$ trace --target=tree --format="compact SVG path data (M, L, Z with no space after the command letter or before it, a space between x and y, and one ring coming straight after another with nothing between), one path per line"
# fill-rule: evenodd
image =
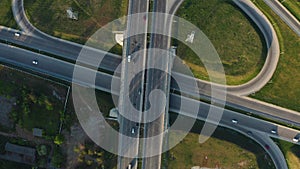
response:
M64 141L64 136L61 134L59 134L55 136L54 143L57 145L61 145Z
M99 158L96 158L96 161L98 164L99 165L103 163L103 159L101 157L97 157Z
M47 155L47 149L45 145L41 145L37 146L37 151L39 156L43 156Z
M86 163L88 166L92 165L93 163L93 161L91 160L87 160Z

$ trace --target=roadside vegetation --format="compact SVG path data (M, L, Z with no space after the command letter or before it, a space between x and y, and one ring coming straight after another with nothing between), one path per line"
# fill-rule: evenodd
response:
M280 17L275 14L262 0L255 0L254 2L265 14L269 19L273 25L277 33L280 43L280 47L281 53L277 68L270 82L261 90L253 95L251 97L283 107L295 110L300 112L300 84L298 79L300 79L300 38L282 21Z
M189 21L198 27L210 40L216 49L219 55L224 67L228 85L235 85L244 83L255 77L261 69L264 63L266 55L266 48L265 43L260 31L252 21L230 0L201 0L203 1L195 0L186 0L180 7L176 15ZM208 80L208 76L204 66L198 57L186 46L179 42L174 42L178 44L177 55L183 59L186 65L190 67L196 77L202 79Z
M300 22L300 1L298 0L280 0L280 2L295 16Z
M44 168L46 167L49 158L52 158L51 164L56 167L59 167L63 161L61 161L63 155L61 152L56 150L61 148L59 146L53 151L54 144L62 144L64 138L59 133L60 126L65 121L69 121L68 115L64 115L64 104L67 91L67 86L48 80L14 69L1 65L0 66L0 117L7 120L0 120L1 132L2 132L11 137L0 136L0 141L1 151L4 150L4 146L6 142L29 147L36 149L37 153L34 166ZM20 164L8 161L3 161L3 165L7 168L25 168L28 166ZM33 134L33 128L38 128L42 130L42 136L36 138Z
M44 168L49 158L51 158L51 164L55 167L59 168L71 165L75 168L93 168L97 167L106 168L114 168L116 163L117 157L101 148L91 141L80 126L76 116L72 101L72 97L68 97L68 101L66 111L62 113L67 90L66 86L47 80L13 69L0 65L0 100L0 117L9 116L7 122L14 124L7 127L2 126L3 120L0 119L1 132L0 133L0 154L4 153L4 146L6 142L31 147L37 149L37 160L35 165ZM112 100L111 95L107 93L96 91L96 98L101 111L107 118L110 109L114 107ZM0 165L9 168L25 168L29 166L9 161L0 160ZM33 137L32 132L32 128L39 128L43 129L43 137ZM107 123L118 130L118 122L110 120ZM9 104L13 105L11 111L7 113L7 104L3 105L3 102L8 102L14 100ZM62 133L58 133L62 123ZM14 138L3 136L4 135L14 136ZM86 90L92 91L90 88ZM41 145L41 142L46 143Z
M63 0L65 1L57 0L25 0L24 3L26 14L31 23L39 29L44 32L51 35L68 40L77 42L81 43L85 43L89 37L95 33L99 29L106 24L118 18L127 14L127 0L102 0L98 1L92 0L87 1L85 0ZM78 12L78 20L73 20L68 18L66 10L67 10L71 7L74 12Z
M46 138L53 139L59 129L60 119L62 114L65 96L67 91L65 86L62 86L54 82L48 81L44 79L38 78L29 74L19 71L3 66L1 66L0 73L0 95L5 99L13 99L14 101L12 104L12 110L9 115L10 120L13 124L13 130L16 130L17 128L24 129L29 132L32 132L33 128L41 128L44 132L43 134ZM3 116L7 116L7 114L3 114Z
M93 169L98 167L105 168L109 168L114 169L118 166L116 166L117 162L117 155L113 154L110 153L104 150L93 142L91 140L87 139L84 143L75 147L74 148L74 152L77 153L78 157L77 159L78 163L77 167L75 168Z
M12 1L10 0L1 0L0 3L0 25L13 28L17 29L18 28L17 24L14 19L11 6Z
M289 169L299 169L300 163L300 146L286 141L275 139L273 139L275 142L279 147L283 153L286 159Z
M168 168L176 168L187 169L196 166L211 168L236 168L245 169L252 168L271 169L275 167L272 161L262 147L252 140L245 136L232 130L221 127L218 127L212 136L205 143L201 144L199 142L199 133L204 123L201 121L196 121L195 125L191 131L181 142L168 152Z

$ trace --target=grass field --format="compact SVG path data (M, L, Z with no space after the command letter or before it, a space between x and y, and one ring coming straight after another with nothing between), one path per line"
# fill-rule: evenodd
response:
M11 118L15 123L31 132L35 127L44 129L46 136L54 136L58 131L60 120L60 112L63 111L64 102L64 98L66 93L66 87L53 82L47 81L43 79L35 77L26 73L14 70L7 67L1 66L0 73L0 95L7 97L7 98L14 97L16 98L16 105L13 110L10 114ZM61 97L63 99L58 100L57 96ZM52 93L54 92L58 95L56 96Z
M278 145L285 156L289 169L299 169L300 163L300 146L298 145L293 144L289 142L284 141L282 140L274 139L274 140L276 143Z
M280 2L295 16L300 22L300 1L298 0L280 0Z
M18 28L18 27L14 19L12 11L11 6L12 1L10 0L1 0L0 3L0 25L2 25L8 27L14 28Z
M92 0L88 1L84 0L25 0L24 3L26 14L32 24L42 31L48 34L56 36L65 39L81 43L85 43L89 37L93 34L100 28L104 25L126 14L127 14L127 0L98 0L100 1ZM68 20L66 10L71 6L73 10L78 12L78 21L69 19Z
M168 168L172 168L188 169L194 166L213 168L243 169L250 168L271 169L275 167L269 157L263 149L256 143L250 139L245 136L231 130L219 127L214 133L212 137L203 144L198 144L199 134L199 129L201 129L203 125L203 122L197 121L194 126L193 130L184 138L184 140L169 151L169 157Z
M264 40L261 36L261 33L252 21L234 5L232 1L228 0L201 0L203 1L195 0L185 0L177 12L177 16L182 17L197 26L211 41L218 53L223 64L228 84L241 84L246 82L256 76L262 67L266 56L266 49ZM196 55L187 47L180 43L177 51L177 55L182 58L191 69L196 77L207 80L208 78L205 68Z
M274 26L280 41L280 45L281 53L278 65L274 75L272 78L272 83L268 83L262 90L256 93L253 97L260 100L264 101L287 108L295 110L300 112L300 81L297 79L300 79L300 39L280 18L261 0L256 0L255 3L267 16Z

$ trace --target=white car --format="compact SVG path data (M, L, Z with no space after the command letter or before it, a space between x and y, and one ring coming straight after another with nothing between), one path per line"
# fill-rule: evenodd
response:
M38 63L38 61L37 60L33 60L32 63L32 64L37 65Z
M131 55L128 55L127 58L128 63L130 63L131 59Z
M20 35L20 33L16 32L15 31L14 36L19 37Z
M277 133L275 129L272 129L271 132L272 134L276 134Z
M131 133L134 134L135 132L134 126L131 130Z
M238 122L236 119L232 119L232 123L237 124Z
M295 137L291 140L296 143L299 142L299 138L297 137Z

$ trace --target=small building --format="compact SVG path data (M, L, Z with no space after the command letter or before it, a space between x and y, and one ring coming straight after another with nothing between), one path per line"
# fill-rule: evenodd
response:
M119 45L123 47L124 35L124 31L113 31L113 32L115 35L115 40Z
M109 113L109 116L113 118L118 118L119 113L117 108L112 108Z
M33 136L40 137L42 137L43 133L43 130L38 128L33 128Z
M7 142L5 145L5 154L0 156L0 158L4 158L4 159L21 163L30 164L34 164L36 159L36 150L33 148L22 146L17 145Z
M70 7L66 10L68 18L75 20L78 20L78 12L72 11L74 10Z

